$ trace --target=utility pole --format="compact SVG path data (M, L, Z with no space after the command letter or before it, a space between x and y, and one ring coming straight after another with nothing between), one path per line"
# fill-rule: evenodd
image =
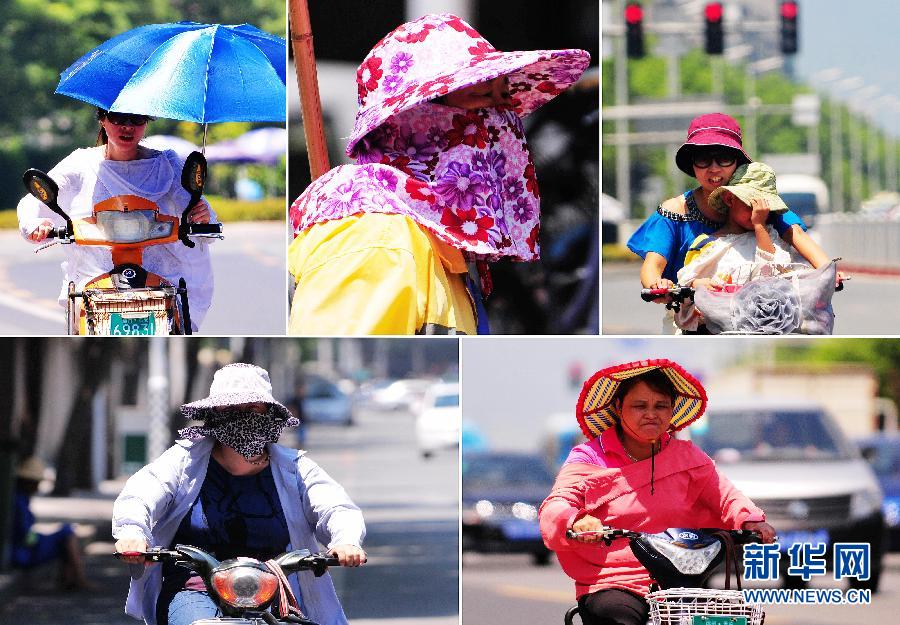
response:
M620 139L616 144L616 196L625 208L629 217L637 217L632 214L632 206L630 188L630 147L627 137L629 123L626 118L616 119L616 132ZM628 105L628 84L626 42L624 34L616 38L614 59L615 69L615 100L617 106L624 107ZM617 0L615 4L615 12L617 19L624 20L624 0Z

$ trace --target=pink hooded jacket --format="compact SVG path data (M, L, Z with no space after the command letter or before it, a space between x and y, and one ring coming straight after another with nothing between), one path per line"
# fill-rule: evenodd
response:
M540 526L544 543L556 553L563 569L576 582L576 597L602 589L619 588L644 596L651 581L648 572L633 555L627 540L616 540L608 547L602 544L586 544L567 539L565 533L577 519L587 514L597 517L609 527L654 533L673 527L740 529L744 522L765 520L764 513L717 471L712 460L691 442L665 437L663 449L655 457L654 492L651 496L651 460L630 462L614 429L610 428L598 438L574 448L559 474L552 491L540 508Z

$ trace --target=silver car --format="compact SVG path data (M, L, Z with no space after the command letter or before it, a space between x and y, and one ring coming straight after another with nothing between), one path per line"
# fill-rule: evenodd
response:
M715 460L719 471L766 512L767 520L777 531L782 552L797 542L827 543L829 556L834 542L862 542L871 544L871 575L868 581L851 580L853 586L877 591L881 574L885 529L881 508L882 494L872 469L830 416L816 403L791 399L780 400L754 397L743 400L711 400L708 413L689 428L689 437ZM799 585L801 579L782 574L781 579L788 585ZM786 566L789 559L783 556L780 561Z

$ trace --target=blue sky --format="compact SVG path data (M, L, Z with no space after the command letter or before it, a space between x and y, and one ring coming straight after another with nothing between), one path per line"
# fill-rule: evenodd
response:
M877 95L891 94L900 99L900 35L900 3L895 0L800 0L800 50L796 58L797 76L808 78L821 70L833 67L840 68L845 76L861 76L867 85L877 85L882 91ZM892 133L897 133L897 120L899 112L889 113L883 112L877 117L883 126Z

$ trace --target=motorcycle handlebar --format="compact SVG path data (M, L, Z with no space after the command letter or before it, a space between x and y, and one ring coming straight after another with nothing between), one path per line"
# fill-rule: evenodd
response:
M693 287L677 286L669 288L655 288L651 289L645 288L640 291L641 299L647 302L651 302L662 297L668 296L675 300L682 300L692 296L694 292Z
M605 528L604 530L577 532L570 529L566 531L566 537L570 539L575 539L581 536L599 536L606 541L609 541L620 538L631 538L642 534L635 531L611 528ZM754 530L716 530L729 533L737 544L742 544L748 542L754 542L761 538L761 534Z
M189 223L187 226L187 232L188 236L194 235L217 234L222 234L222 223Z
M296 552L287 552L273 559L288 573L303 570L311 570L319 574L329 567L334 566L341 566L338 558L330 554L325 553L300 555ZM119 559L134 557L143 557L146 561L157 562L183 560L187 559L185 554L178 550L151 549L146 551L136 551L114 552L113 556Z

